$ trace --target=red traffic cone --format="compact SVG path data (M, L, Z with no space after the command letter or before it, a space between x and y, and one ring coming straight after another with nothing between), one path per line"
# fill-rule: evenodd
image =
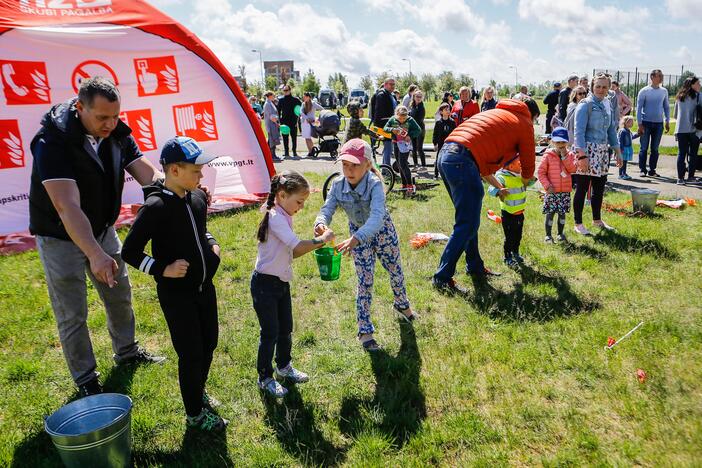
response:
M644 370L640 369L637 369L637 377L639 381L639 382L643 384L647 378L647 375Z
M498 224L501 224L502 220L500 216L496 214L493 210L488 210L487 213L487 218L491 220Z

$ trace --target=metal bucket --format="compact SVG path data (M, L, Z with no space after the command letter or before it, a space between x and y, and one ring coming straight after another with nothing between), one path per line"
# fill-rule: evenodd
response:
M652 189L631 189L633 211L635 212L639 211L653 215L656 204L657 198L660 192Z
M130 465L132 444L131 437L131 418L132 400L127 396L115 393L105 393L86 397L70 403L60 408L45 420L45 429L52 439L64 464L68 467L125 467Z

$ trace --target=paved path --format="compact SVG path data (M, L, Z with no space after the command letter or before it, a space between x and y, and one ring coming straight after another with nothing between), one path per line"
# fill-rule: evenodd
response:
M628 182L617 178L617 167L611 167L608 185L616 189L628 191L634 188L649 188L660 191L662 197L671 199L675 198L688 197L702 200L702 185L696 186L679 186L675 183L677 178L676 165L676 157L672 156L660 155L657 171L662 177L658 178L640 178L637 162L633 161L629 163L628 174L634 178ZM313 172L323 174L329 174L336 171L340 171L340 165L334 163L333 159L326 153L317 158L290 158L280 162L275 162L275 166L278 171L288 169L304 172ZM434 159L434 152L427 152L427 165L433 165ZM420 169L422 173L426 170L426 177L433 177L433 168ZM305 148L303 141L299 148ZM540 160L537 156L537 167ZM697 174L702 176L702 170Z

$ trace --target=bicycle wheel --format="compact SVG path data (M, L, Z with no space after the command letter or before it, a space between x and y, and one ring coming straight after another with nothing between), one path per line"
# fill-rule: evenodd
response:
M381 164L379 167L380 172L383 177L383 181L385 186L385 194L389 193L393 189L395 181L395 174L390 166L388 165Z
M339 172L334 172L326 179L323 185L322 192L323 200L326 200L328 193L332 183L340 174Z

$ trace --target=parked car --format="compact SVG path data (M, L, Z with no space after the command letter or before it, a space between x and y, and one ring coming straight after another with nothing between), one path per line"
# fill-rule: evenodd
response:
M327 89L321 89L318 94L318 101L321 106L328 109L336 109L338 105L338 100L336 95L333 90Z
M368 94L365 90L361 89L351 89L349 97L349 102L353 100L359 101L362 107L365 108L367 107L369 102L369 98Z

